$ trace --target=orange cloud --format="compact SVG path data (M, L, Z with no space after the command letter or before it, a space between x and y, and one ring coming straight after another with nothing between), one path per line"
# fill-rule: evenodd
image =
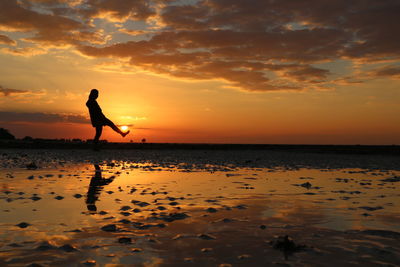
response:
M400 79L400 66L391 65L387 65L373 70L368 73L369 75L375 78L385 78Z
M13 46L16 45L16 42L8 37L9 36L3 35L0 34L0 44L13 45Z
M4 87L0 85L0 93L2 93L4 97L5 95L6 97L11 95L18 94L23 94L29 92L25 90L12 89L10 88L4 88Z
M80 13L86 18L105 17L115 21L125 21L129 19L136 20L145 20L150 16L155 14L154 10L150 7L149 1L143 0L89 0L85 2L85 8L80 9Z

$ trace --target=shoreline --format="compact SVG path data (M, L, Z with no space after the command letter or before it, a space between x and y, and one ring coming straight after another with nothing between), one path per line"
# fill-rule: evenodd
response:
M301 153L338 154L373 155L385 155L400 156L400 145L317 145L285 144L212 144L190 143L126 143L102 142L100 146L102 150L110 150L114 149L123 150L202 150L241 151L249 150L254 151L275 151ZM39 139L31 141L19 140L0 140L0 149L92 149L92 143L84 141L67 141Z

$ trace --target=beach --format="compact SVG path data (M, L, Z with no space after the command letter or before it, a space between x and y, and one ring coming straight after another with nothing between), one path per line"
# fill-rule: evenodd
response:
M133 149L126 150L106 149L99 152L83 149L2 149L0 157L0 203L0 266L310 266L398 266L400 262L399 190L400 172L399 156L395 154L357 153L332 153L241 148L243 149Z

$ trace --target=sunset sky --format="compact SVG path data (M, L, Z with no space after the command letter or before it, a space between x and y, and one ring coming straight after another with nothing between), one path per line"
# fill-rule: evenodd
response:
M124 139L107 127L101 138L117 142L146 139L150 142L310 144L400 144L400 0L308 0L180 0L0 0L0 127L8 129L18 138L29 136L41 138L93 138L94 132L85 103L91 88L100 90L98 101L105 115L118 125L129 125L132 133Z

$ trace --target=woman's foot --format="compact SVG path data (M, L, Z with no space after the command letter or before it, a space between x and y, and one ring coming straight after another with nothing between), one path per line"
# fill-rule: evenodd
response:
M130 130L126 131L128 132L122 133L121 132L121 136L124 137L130 133Z

